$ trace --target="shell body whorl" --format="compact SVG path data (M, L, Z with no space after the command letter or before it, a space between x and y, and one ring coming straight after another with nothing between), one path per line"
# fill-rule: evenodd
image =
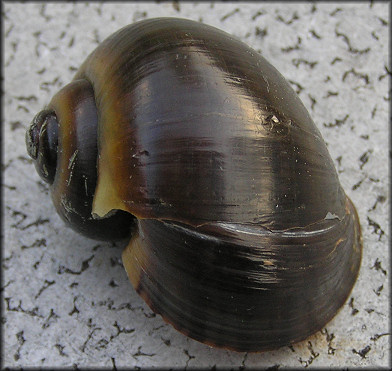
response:
M322 219L329 212L340 217L344 215L345 197L325 144L302 103L287 82L273 66L246 45L224 33L208 26L189 21L161 19L136 23L119 31L100 45L81 68L77 77L83 77L92 82L100 115L99 143L100 149L99 176L93 211L102 216L113 208L125 210L139 217L181 221L194 225L218 221L262 224L271 229L302 227ZM127 176L130 171L133 179L129 182ZM190 181L183 184L184 177Z
M88 92L89 106L96 114L94 150L88 154L85 169L94 169L94 186L81 217L84 221L92 215L98 223L111 219L114 211L123 225L132 224L133 235L123 254L124 265L134 287L152 308L178 329L193 338L213 345L241 351L253 351L271 349L303 339L321 328L332 318L348 297L359 271L362 244L358 217L353 205L344 192L324 141L303 104L283 76L259 54L235 38L213 27L183 19L162 18L142 21L123 28L105 40L90 54L77 73L71 86L82 84ZM57 164L67 168L62 176L56 174L55 183L70 176L70 159L76 148L58 155ZM75 174L74 194L78 193L83 175ZM59 136L65 135L60 120ZM129 220L121 218L124 214L133 216ZM55 97L51 109L58 104Z

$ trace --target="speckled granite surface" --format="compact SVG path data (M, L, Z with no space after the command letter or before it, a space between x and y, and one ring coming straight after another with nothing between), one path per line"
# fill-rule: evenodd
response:
M15 3L5 2L3 9L4 64L3 179L3 238L2 283L3 367L88 367L128 368L151 367L196 368L228 367L235 369L258 367L388 367L390 358L389 299L389 240L388 117L390 68L388 64L389 6L385 3L232 3L91 3L67 4ZM205 21L235 35L262 53L294 86L323 135L338 170L342 185L357 206L363 230L364 252L360 276L350 298L335 318L321 331L301 343L264 353L238 353L212 348L187 338L153 314L129 283L121 262L122 245L100 243L81 237L65 227L51 204L47 187L39 178L25 150L24 138L25 130L35 113L41 109L58 89L70 81L78 66L100 41L122 26L144 18L157 16L176 16Z

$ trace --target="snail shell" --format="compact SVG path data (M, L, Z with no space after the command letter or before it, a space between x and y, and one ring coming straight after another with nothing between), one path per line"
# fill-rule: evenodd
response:
M241 351L256 351L272 349L304 339L324 326L345 302L355 282L360 265L362 244L358 217L353 205L343 190L323 139L304 106L283 76L260 55L240 41L213 27L183 19L159 18L139 22L119 30L99 45L81 66L72 82L55 95L46 109L35 117L26 136L28 152L35 159L38 172L51 186L52 199L60 215L74 229L90 237L101 239L117 239L130 235L130 241L123 253L123 262L133 286L153 310L186 335L210 345Z

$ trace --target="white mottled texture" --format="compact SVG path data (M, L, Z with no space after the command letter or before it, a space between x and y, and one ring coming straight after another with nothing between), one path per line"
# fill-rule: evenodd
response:
M41 3L37 2L15 3L3 3L4 80L3 162L4 230L2 297L3 352L2 367L142 367L202 368L222 367L236 369L256 367L388 367L390 358L389 299L389 241L388 112L391 97L388 89L391 73L388 65L389 21L389 3L377 3L201 3ZM70 81L79 65L98 43L121 27L137 20L159 16L178 16L203 21L233 34L263 54L294 86L323 135L339 173L342 185L357 207L362 225L364 250L360 275L349 300L335 318L321 331L301 343L264 353L238 353L212 348L183 336L151 311L131 286L121 263L122 246L100 243L82 237L65 227L52 206L47 187L39 178L25 150L25 131L36 112L43 108L58 89Z

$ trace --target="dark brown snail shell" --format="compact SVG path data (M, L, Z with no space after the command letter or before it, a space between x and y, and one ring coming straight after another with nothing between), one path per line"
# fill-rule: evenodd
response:
M36 116L26 136L28 151L36 161L39 174L51 184L52 199L60 215L77 231L97 239L115 239L130 235L130 242L123 254L123 262L132 284L153 310L179 330L193 338L211 345L242 351L256 351L272 349L304 339L324 326L345 302L355 282L360 265L362 244L359 221L354 206L341 188L335 168L322 138L301 101L281 74L255 51L231 36L213 27L184 19L160 18L139 22L121 29L99 45L81 66L73 81L59 92L44 111Z

